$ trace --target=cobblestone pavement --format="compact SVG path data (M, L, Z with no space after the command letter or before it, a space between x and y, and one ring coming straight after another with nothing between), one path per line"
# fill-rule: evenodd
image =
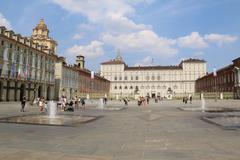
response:
M93 104L88 104L87 108L84 112L77 111L67 114L82 115L102 116L101 118L90 123L80 124L74 127L45 126L39 125L14 124L0 123L0 159L9 160L75 160L239 160L240 154L240 130L225 130L217 126L202 121L201 117L210 113L205 113L197 111L181 111L177 108L182 106L195 107L201 107L201 101L195 101L191 104L184 105L181 101L162 101L156 104L152 102L147 106L138 107L135 102L130 102L126 110L114 111L109 111L95 110ZM24 113L20 113L20 103L0 103L0 118L17 115L38 114L38 107L28 105ZM212 101L206 101L206 107L240 107L240 101L230 100L216 102ZM123 106L123 102L109 102L108 106L114 107Z

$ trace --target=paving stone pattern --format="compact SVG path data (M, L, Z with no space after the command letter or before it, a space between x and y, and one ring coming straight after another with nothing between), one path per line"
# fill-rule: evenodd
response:
M138 107L135 102L130 102L127 109L110 111L95 109L92 107L81 112L79 110L72 113L65 114L100 116L102 117L90 123L79 124L74 127L46 126L36 125L0 123L0 159L9 160L240 160L240 130L225 130L215 125L205 122L201 118L211 113L184 111L179 110L178 107L196 107L201 106L201 101L194 101L193 104L184 104L180 101L162 101L156 104L151 100L150 105ZM20 103L0 103L0 118L10 116L34 114L38 114L38 108L35 106L26 106L26 112L20 113ZM206 101L207 107L240 107L240 101L229 100L227 101ZM120 106L124 106L123 102L117 102L115 101L108 104L109 107Z

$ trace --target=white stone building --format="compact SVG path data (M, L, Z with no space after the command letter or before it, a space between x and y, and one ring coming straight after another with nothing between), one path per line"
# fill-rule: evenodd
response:
M179 65L173 66L145 66L131 67L127 66L120 56L118 56L115 59L101 64L101 76L102 76L110 81L110 94L112 98L131 97L133 98L139 96L161 97L165 97L170 99L173 97L181 97L185 95L194 94L195 90L195 80L205 75L207 70L206 67L206 61L197 59L191 59L183 60Z
M4 26L0 26L0 101L18 101L24 96L26 96L27 100L32 100L33 98L42 96L49 100L54 98L55 69L55 64L57 57L51 48L42 44L39 44L37 39L33 39L28 37L23 37L19 34L14 33L13 31L7 30ZM48 37L48 30L46 26L43 22L42 20L33 31L34 37L43 37L42 42L44 41L44 37ZM41 30L46 30L47 34L43 36ZM50 45L54 48L56 48L56 42ZM39 30L36 32L36 28Z
M79 96L80 82L80 76L79 71L76 67L68 65L67 64L65 58L61 57L59 57L57 62L55 66L55 99L59 99L62 96L66 96L68 100L76 96Z

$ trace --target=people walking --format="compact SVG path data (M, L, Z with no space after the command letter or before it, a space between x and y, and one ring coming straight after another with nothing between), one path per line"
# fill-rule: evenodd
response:
M186 97L184 97L184 103L187 104L188 102L188 98Z
M67 100L65 96L62 96L61 99L61 110L64 111L65 111L66 107Z
M78 109L78 97L76 95L74 100L75 106L74 105L75 109Z
M190 95L189 100L192 105L192 96L191 97Z
M149 104L149 96L147 96L146 100L147 98L147 104Z
M42 114L44 107L44 101L42 96L39 100L39 104L38 102L39 106L39 109Z
M25 112L24 108L25 110L26 99L26 98L27 97L23 96L21 102L21 112Z
M85 109L85 99L83 98L81 98L80 102L82 106L81 105L81 109Z
M126 96L123 100L124 100L124 103L126 107L128 104L128 100Z

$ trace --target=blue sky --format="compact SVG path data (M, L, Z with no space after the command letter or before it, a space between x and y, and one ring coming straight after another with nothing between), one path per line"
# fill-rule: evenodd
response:
M240 56L240 0L43 0L35 0L31 1L27 0L10 0L6 1L2 0L0 3L0 25L4 25L25 36L30 36L33 29L42 17L44 19L50 31L50 36L58 42L58 55L67 57L68 63L74 63L75 56L81 54L86 57L86 67L97 72L100 68L100 63L115 58L117 50L120 50L122 57L129 66L140 65L149 65L153 62L154 65L171 65L178 64L182 59L191 58L205 59L208 63L208 71L212 71L214 67L219 68L231 63L232 60Z

